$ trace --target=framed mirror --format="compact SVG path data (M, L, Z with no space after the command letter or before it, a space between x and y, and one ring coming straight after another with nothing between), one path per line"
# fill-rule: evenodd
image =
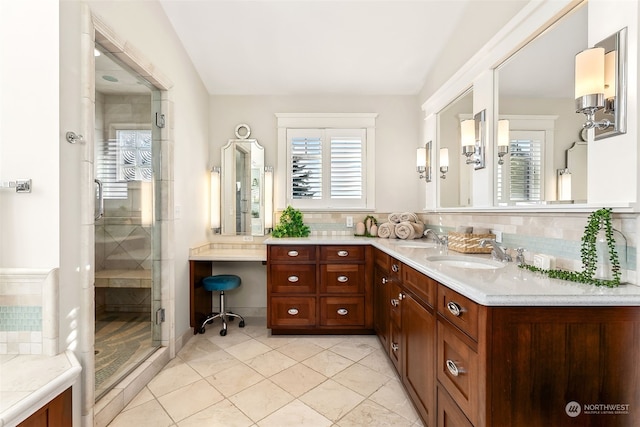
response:
M248 139L250 131L247 125L239 125L236 129L236 135L240 139L230 139L222 149L222 179L221 234L226 235L246 235L261 236L265 234L265 176L264 149L256 139Z
M472 182L474 166L466 164L467 157L462 154L462 133L461 126L462 122L470 120L474 123L470 127L475 133L475 122L473 114L473 89L469 88L462 94L439 112L437 116L438 141L440 156L439 168L442 173L442 168L447 167L447 171L443 173L445 178L440 177L438 188L439 193L438 202L440 208L465 207L472 206ZM443 165L443 150L446 150L448 165Z
M575 54L587 48L587 8L584 4L577 7L519 50L496 69L495 75L497 92L495 132L495 152L499 158L495 163L494 202L495 206L504 206L578 202L572 198L566 201L566 194L560 197L559 184L560 170L570 170L567 160L568 150L583 139L582 126L585 116L576 113L574 93L574 62ZM586 196L586 181L572 182L574 186L583 185L577 192L581 198ZM500 139L500 126L507 135ZM583 171L587 165L575 165Z

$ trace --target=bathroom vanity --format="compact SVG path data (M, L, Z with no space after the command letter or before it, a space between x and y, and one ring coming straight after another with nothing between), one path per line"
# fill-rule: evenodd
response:
M269 327L279 332L298 333L321 333L330 330L323 307L329 300L337 311L353 297L365 302L362 311L371 315L371 324L365 319L359 331L374 328L426 426L633 426L640 417L640 365L640 287L627 285L612 290L547 278L520 269L513 263L480 269L473 260L483 260L492 265L485 255L474 255L467 264L435 247L401 244L390 239L268 239L268 299ZM371 284L358 285L352 294L334 295L327 291L333 277L341 277L340 265L349 266L344 274L353 270L350 262L336 263L323 255L343 246L363 244L365 272L371 262ZM287 321L290 307L297 308L300 301L307 301L304 322ZM291 250L306 254L304 262L282 261ZM299 275L304 271L309 280L295 280L282 288L291 275ZM313 283L298 292L295 284ZM321 273L331 268L333 276Z

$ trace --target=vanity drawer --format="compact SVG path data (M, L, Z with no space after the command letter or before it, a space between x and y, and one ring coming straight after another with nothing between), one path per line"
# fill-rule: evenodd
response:
M364 262L365 258L365 245L351 245L347 246L337 245L324 245L320 247L320 257L321 261L332 262Z
M269 284L271 293L316 293L316 273L315 264L302 264L298 265L280 264L271 264L269 267Z
M481 392L479 358L478 354L465 342L462 334L445 322L437 320L437 366L436 371L437 379L447 391L456 403L474 425L477 423L480 399Z
M323 326L364 326L365 310L365 302L364 297L322 297L320 300L320 324Z
M362 264L326 264L320 266L320 293L364 293L364 280L365 266Z
M316 257L316 247L313 245L269 245L269 257L270 261L285 262L304 262L315 261Z
M437 397L437 426L440 427L474 427L473 426L445 390L438 386Z
M474 340L478 342L478 335L481 309L479 305L445 286L441 285L438 288L438 313L440 314L458 328Z
M272 297L270 301L269 316L270 314L270 328L298 326L314 326L316 323L316 297Z
M414 269L403 264L402 269L402 281L404 286L411 291L425 303L434 308L436 302L437 288L437 282Z

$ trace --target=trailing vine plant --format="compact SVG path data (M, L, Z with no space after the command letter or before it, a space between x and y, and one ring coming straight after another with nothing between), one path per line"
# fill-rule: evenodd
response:
M534 272L539 272L548 276L554 278L595 285L596 286L617 287L620 283L621 272L620 265L613 235L613 228L611 222L612 208L602 208L592 213L589 217L582 239L581 251L582 271L578 272L555 269L551 270L543 269L524 263L519 266ZM604 228L613 278L609 280L594 278L597 266L597 258L596 241L598 233L602 228Z

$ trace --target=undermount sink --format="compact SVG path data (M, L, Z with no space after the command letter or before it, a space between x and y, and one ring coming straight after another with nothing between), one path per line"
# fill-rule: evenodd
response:
M427 261L435 262L447 266L466 269L497 269L505 267L507 263L504 263L490 259L482 258L478 258L473 256L443 255L426 256Z
M426 248L426 249L439 247L438 246L435 242L428 242L412 241L408 240L410 241L401 241L395 242L392 244L396 247L413 248Z

